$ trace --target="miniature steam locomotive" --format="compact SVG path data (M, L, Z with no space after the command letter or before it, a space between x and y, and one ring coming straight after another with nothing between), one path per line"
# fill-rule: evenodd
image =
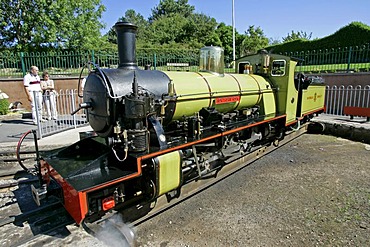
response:
M183 185L217 172L231 161L241 157L260 145L277 145L284 137L287 131L296 128L324 109L325 86L321 78L307 77L300 73L295 76L294 72L297 61L286 56L269 54L265 52L241 58L237 61L235 74L224 74L224 63L223 50L218 47L206 47L201 49L200 56L199 72L189 72L145 70L139 69L136 63L135 46L137 26L126 22L118 22L115 26L118 38L119 65L117 69L102 69L98 67L89 74L84 87L82 108L86 111L88 121L96 135L92 137L83 139L72 145L41 159L39 172L44 189L60 198L66 209L79 225L82 221L95 221L112 209L123 210L134 205L154 203L158 198L165 195L168 201L179 196ZM38 203L42 194L38 188L33 192Z

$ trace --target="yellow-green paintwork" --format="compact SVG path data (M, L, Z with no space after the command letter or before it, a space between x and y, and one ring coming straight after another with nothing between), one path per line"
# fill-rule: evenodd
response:
M157 183L158 189L158 196L163 195L163 194L173 190L180 186L180 182L181 180L180 176L181 170L180 172L181 166L181 157L179 151L176 151L169 153L156 157L158 166L158 185Z
M284 82L280 83L278 83L279 88L278 95L279 100L278 107L278 111L279 113L283 113L285 108L286 119L286 123L288 124L295 121L296 119L297 108L298 96L298 92L294 84L294 75L295 67L297 63L296 61L288 60L287 63L288 69L287 67L286 75L280 78L282 78ZM272 77L275 78L277 77Z
M307 90L303 90L302 106L301 115L301 116L306 113L307 113L323 108L324 104L325 96L325 92L326 88L324 84L322 85L315 85L313 84L309 86Z
M266 95L264 100L260 103L261 107L261 111L266 113L269 112L273 112L273 106L269 105L276 103L276 108L277 114L286 114L286 125L296 120L298 93L294 85L294 72L297 62L286 56L274 54L261 53L241 58L236 61L236 73L239 73L239 64L246 64L250 65L250 73L256 73L261 75L262 80L269 80L275 91L275 102L269 100L272 100L272 96ZM271 73L273 70L272 65L273 61L286 61L286 68L284 68L284 74Z
M241 91L241 95L242 95L239 106L238 105L237 110L245 108L247 106L252 106L256 105L260 102L262 98L264 93L271 92L272 92L270 84L266 82L266 81L263 77L255 75L235 74L236 75L232 75L239 81Z
M298 92L294 85L294 70L297 62L289 59L289 57L274 55L271 60L278 60L285 59L287 68L284 76L273 76L270 74L269 78L273 84L277 89L276 97L277 113L280 114L286 114L286 124L296 121L296 117L298 97Z
M210 107L214 107L218 111L222 113L227 112L234 110L237 106L239 102L233 102L221 104L216 104L216 98L226 97L231 96L239 96L240 94L239 83L232 77L228 74L221 76L215 75L211 73L204 72L199 74L203 75L202 76L208 83L210 89L211 95Z
M193 115L197 112L204 107L208 107L210 103L210 95L208 86L206 82L199 74L191 72L165 72L170 78L173 82L176 95L178 96L174 115L172 119L174 120L178 120L182 118L182 116L189 116Z
M237 109L241 109L253 106L259 103L262 98L262 94L266 92L271 92L271 87L262 77L254 75L232 74L234 75L227 74L220 76L205 72L196 73L188 72L165 72L173 82L176 95L177 96L175 112L172 120L178 120L185 116L190 116L198 112L204 107L213 107L220 112L229 112ZM240 96L240 102L233 102L220 104L216 104L216 99L224 97L232 97L235 96Z
M276 112L275 96L272 91L271 92L267 92L263 94L263 97L259 105L260 105L260 115L270 116L274 117Z

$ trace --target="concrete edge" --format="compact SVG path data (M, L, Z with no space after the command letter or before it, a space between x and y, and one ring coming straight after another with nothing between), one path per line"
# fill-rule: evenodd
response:
M354 141L370 144L370 129L364 126L361 126L361 123L355 122L351 123L345 122L345 123L338 121L325 120L317 118L313 118L312 122L320 123L324 125L325 129L324 128L323 134L330 135L347 139Z

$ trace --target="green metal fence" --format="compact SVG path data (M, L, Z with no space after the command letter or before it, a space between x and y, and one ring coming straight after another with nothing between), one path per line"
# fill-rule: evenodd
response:
M53 77L78 76L83 68L88 62L92 62L102 68L116 68L119 60L118 53L112 53L97 51L87 51L83 52L77 51L60 51L56 52L33 52L29 53L25 52L14 53L8 52L0 52L0 78L22 78L28 71L31 66L34 65L38 66L40 71L47 70ZM188 64L187 68L183 67L175 67L176 70L198 71L198 62L199 52L195 52L191 50L188 51L181 51L182 55L175 55L170 53L166 54L162 53L161 54L144 52L138 52L137 59L138 66L142 68L149 64L153 69L164 70L172 69L167 64L184 63ZM83 72L86 74L87 70Z
M22 52L14 53L8 51L0 52L0 78L22 78L27 72L32 65L38 66L40 71L47 70L54 77L78 76L88 61L98 64L102 68L113 68L117 67L118 61L118 52L110 53L98 51L71 51L37 52L32 53ZM302 72L311 73L370 72L370 43L362 46L329 49L313 51L295 52L284 53L284 55L297 58L300 60L296 70ZM174 51L159 52L148 50L138 49L137 54L137 62L139 67L143 68L148 65L157 70L173 70L194 71L198 71L198 63L199 52L192 50L178 52ZM233 72L229 67L226 72ZM225 61L225 64L230 64L230 61ZM83 72L86 74L87 70Z
M89 61L94 60L94 53L90 51L89 52L67 51L60 51L56 52L29 52L31 53L23 52L14 53L8 52L0 52L0 78L22 78L28 71L31 66L34 65L38 66L40 71L48 70L49 73L53 76L78 76L83 66Z
M365 72L370 72L370 43L362 46L339 48L334 48L330 49L299 52L288 52L283 54L300 59L299 66L295 69L298 71L312 73L342 73Z

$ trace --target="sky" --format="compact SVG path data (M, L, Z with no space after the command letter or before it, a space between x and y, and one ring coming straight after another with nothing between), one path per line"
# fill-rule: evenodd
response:
M244 34L248 27L253 25L262 29L266 37L275 40L281 40L293 31L295 32L302 31L312 35L312 39L325 37L334 33L343 27L354 21L358 21L370 26L370 0L267 0L263 1L241 0L234 0L235 26L237 32ZM144 16L147 20L152 12L151 10L159 4L160 0L101 0L102 4L106 6L106 11L104 12L101 20L107 27L101 31L104 35L128 9L132 9ZM195 7L195 12L204 14L211 17L215 18L218 23L224 22L227 25L232 25L232 0L188 0L189 4Z

